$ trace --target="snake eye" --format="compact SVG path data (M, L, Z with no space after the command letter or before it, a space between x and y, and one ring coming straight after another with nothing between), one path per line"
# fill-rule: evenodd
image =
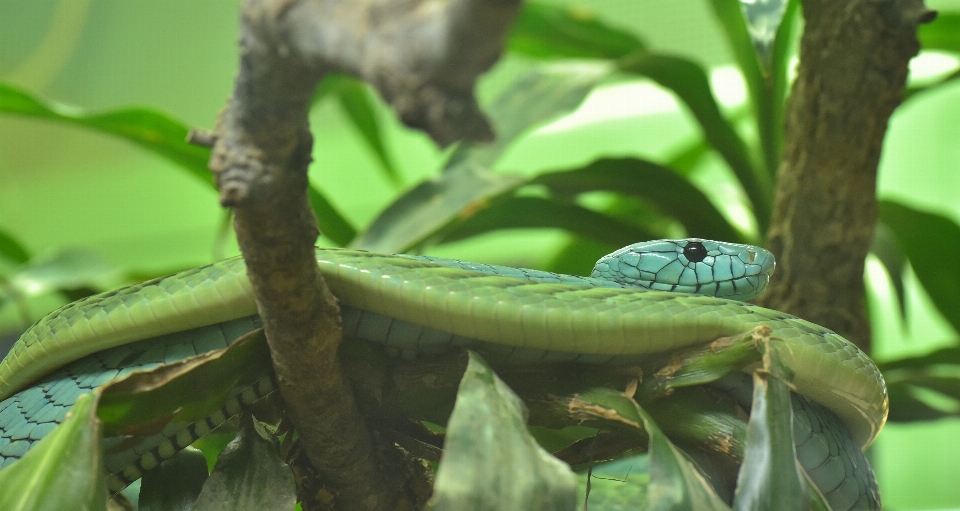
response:
M699 242L690 242L683 248L683 254L687 259L689 261L694 263L703 261L708 255L705 247Z

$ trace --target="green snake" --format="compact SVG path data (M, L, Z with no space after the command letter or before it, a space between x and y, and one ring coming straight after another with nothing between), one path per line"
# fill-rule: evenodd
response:
M761 293L775 267L772 254L756 247L695 239L654 241L631 245L599 260L590 278L421 256L387 255L340 249L315 249L320 271L343 307L344 335L382 343L402 356L422 356L464 346L506 363L576 362L592 364L615 364L748 331L759 324L772 327L774 337L787 344L787 363L796 373L792 382L797 392L826 407L841 420L855 445L866 449L886 421L888 406L885 384L874 363L856 347L832 331L789 315L740 301ZM51 313L25 332L0 364L0 468L14 462L56 425L79 394L138 368L150 367L222 346L257 326L256 306L242 259L235 258L80 300ZM169 435L178 448L217 424L211 423ZM126 484L160 461L137 451L138 469L119 477ZM220 416L235 412L236 402L215 413ZM120 473L125 467L108 461L108 469ZM248 401L269 389L259 389Z

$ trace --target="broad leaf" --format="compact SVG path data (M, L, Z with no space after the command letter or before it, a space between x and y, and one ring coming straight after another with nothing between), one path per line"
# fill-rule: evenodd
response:
M570 403L571 414L576 413L583 417L592 417L605 420L615 420L623 425L646 431L649 437L650 479L647 488L648 501L646 509L653 510L690 511L729 510L728 506L723 503L689 457L666 437L652 417L632 399L610 389L594 389L580 395Z
M356 236L356 230L334 207L321 192L311 185L308 189L308 198L312 209L317 217L320 229L322 234L340 246L344 246L351 242Z
M557 253L547 266L551 271L576 274L588 272L600 257L610 252L611 245L587 238L576 237ZM673 227L673 220L643 203L638 205L642 208L637 210L638 203L634 201L622 200L601 211L607 214L621 218L629 218L632 224L641 226L650 233L648 238L636 238L614 248L630 243L666 237ZM664 166L680 176L688 177L710 151L710 145L701 137L693 142L681 147ZM726 239L719 236L714 239Z
M144 108L132 108L115 110L98 114L87 113L78 108L40 99L10 85L0 83L0 112L16 114L71 123L121 137L163 156L179 164L192 175L211 185L212 177L207 168L209 157L209 149L192 145L186 142L188 131L187 127L161 112Z
M580 481L579 502L587 501L584 508L594 511L618 511L644 509L650 480L650 466L649 455L644 454L621 459L595 466L588 472L578 474Z
M781 145L777 140L782 137L777 133L782 129L781 123L782 96L774 95L768 73L763 70L749 34L746 21L738 3L727 0L710 0L710 4L726 36L747 86L750 100L755 114L765 170L764 179L771 182L775 177L779 161L778 149ZM770 208L757 212L761 232L766 231ZM785 62L773 62L778 70L785 69ZM767 186L768 197L772 197L772 190ZM779 76L773 80L782 80ZM779 46L783 41L776 41ZM787 30L791 28L788 23Z
M162 463L156 468L145 473L142 479L138 502L138 511L190 511L201 491L202 487L208 476L207 463L203 453L191 447L187 447Z
M262 330L258 329L238 339L227 349L215 350L149 370L137 372L102 387L98 415L104 422L105 436L136 433L140 435L149 435L161 430L170 422L189 423L206 417L211 409L216 409L228 398L230 390L238 386L249 386L271 373L269 351Z
M491 168L510 144L533 127L554 119L577 108L594 88L613 73L615 67L604 63L589 64L577 62L571 63L558 62L534 67L516 79L489 105L484 108L494 127L497 139L491 143L464 143L456 148L444 168L445 173L451 171L465 160L471 160L482 167Z
M524 180L518 177L492 173L488 170L510 143L528 129L576 107L593 87L610 73L610 66L577 66L556 64L537 68L522 76L507 88L486 110L497 131L497 140L490 145L463 143L454 151L440 176L420 184L397 199L383 211L364 233L350 243L351 247L386 253L403 252L423 244L439 230L460 218L468 217L484 206L487 201L519 186Z
M870 251L875 255L884 267L893 286L897 296L901 318L905 321L907 313L907 305L903 275L907 261L897 242L891 229L882 222L877 222L875 229Z
M943 418L960 416L960 347L947 347L922 355L894 360L878 364L886 379L890 402L890 416L888 420L906 422L932 420Z
M513 189L523 181L519 177L491 173L467 161L439 177L420 184L402 196L384 210L365 232L351 242L350 247L384 253L396 253L405 252L424 242L447 224L459 218L468 216L482 207L485 202L505 192Z
M686 177L690 175L703 159L710 151L710 145L704 138L699 138L691 143L683 147L666 160L665 166L672 169L679 175Z
M750 38L762 64L769 74L772 67L774 44L778 31L785 14L788 0L740 0L740 5L746 24Z
M274 437L264 438L256 431L250 418L245 417L239 436L222 452L191 511L292 511L296 502L296 490L292 472L279 456L278 442Z
M571 196L589 191L604 190L640 198L656 206L660 211L679 220L685 227L689 235L699 237L737 242L743 242L745 237L732 227L701 191L667 167L645 160L632 158L601 159L579 169L542 174L530 182L546 186L560 196Z
M907 379L896 379L890 381L887 388L891 407L888 420L892 422L910 422L929 421L960 416L960 401L956 397L943 394L927 387L929 379L914 381ZM960 387L960 377L938 377L940 387Z
M452 510L459 511L486 510L495 511L535 511L574 510L576 506L576 478L567 466L544 450L526 430L527 411L522 402L493 372L480 356L470 351L468 365L458 391L455 405L447 426L444 450L437 473L433 496L428 504L429 509L440 511Z
M239 429L229 421L214 431L203 436L190 445L202 452L206 460L208 472L213 470L218 456L226 447L231 442L236 438Z
M8 233L0 230L0 256L15 264L21 264L25 263L30 259L30 255L27 249L18 240Z
M100 288L115 284L120 275L118 268L105 261L98 253L83 249L64 249L35 257L11 278L11 285L24 295L34 296L58 290L84 288Z
M926 354L877 363L878 368L885 374L892 371L900 369L930 369L936 365L954 365L960 368L960 347L950 347L939 349Z
M929 23L920 25L918 35L921 45L924 49L938 49L956 52L960 52L960 12L941 11L937 15L936 19Z
M319 85L314 97L314 103L324 97L335 96L349 119L357 129L364 141L377 158L386 176L396 187L403 182L388 152L382 136L382 126L376 115L374 107L374 101L366 85L361 81L355 78L343 75L326 75Z
M210 156L210 149L186 143L186 138L189 130L186 125L158 111L144 108L133 108L121 109L95 114L85 112L81 109L37 98L9 84L0 83L0 112L69 123L120 137L171 160L199 180L212 187L213 180L207 166ZM354 230L336 211L318 190L310 187L310 200L325 235L338 244L344 245L352 239Z
M488 207L482 209L440 236L441 242L451 242L497 230L521 228L557 228L600 242L609 247L618 247L627 245L637 240L644 240L653 237L647 230L574 204L561 203L550 199L533 197L511 197L494 202Z
M63 422L33 447L24 457L0 472L0 509L23 511L59 511L69 509L82 509L92 511L105 511L107 494L103 470L101 468L100 429L96 414L96 397L90 393L79 398Z
M534 1L524 2L523 8L513 27L508 44L508 50L540 59L559 58L590 58L613 59L644 48L643 42L629 32L611 27L598 20L588 8L580 5L556 6Z
M944 85L951 84L960 78L960 69L959 69L931 83L927 83L920 85L916 85L908 86L904 91L903 100L906 101L921 93L936 89Z
M960 261L960 226L945 216L921 211L893 201L885 200L879 203L880 220L891 229L899 244L900 248L909 260L918 279L932 299L936 307L957 332L960 332L960 265L945 262Z
M760 138L761 146L770 176L775 180L783 154L785 132L784 119L788 90L791 84L789 80L791 71L790 67L794 53L795 35L800 23L800 0L787 0L786 10L775 37L772 59L770 93L760 98L757 125L762 134Z
M611 252L611 245L588 238L576 237L560 250L547 265L546 269L554 272L578 275L586 275L591 272L596 262L603 256ZM653 231L648 239L656 239L662 237ZM638 239L633 242L644 241L644 239Z
M804 485L805 479L798 464L793 432L793 410L788 382L792 379L792 371L782 364L774 344L769 343L769 337L766 342L758 343L758 347L764 354L764 369L754 372L754 394L747 431L747 440L744 460L739 473L733 508L739 511L755 510L762 511L770 509L804 511L810 507Z
M706 73L698 64L684 58L657 54L641 54L618 60L618 68L623 71L647 76L672 92L686 105L697 120L706 139L724 159L736 175L753 205L755 215L762 231L770 216L772 191L769 177L752 163L745 144L726 117L721 113L711 90Z

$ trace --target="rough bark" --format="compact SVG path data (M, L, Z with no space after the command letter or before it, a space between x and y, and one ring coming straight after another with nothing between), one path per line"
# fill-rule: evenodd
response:
M337 357L341 336L339 308L317 269L313 247L319 232L307 199L307 172L312 144L307 118L313 88L322 76L332 72L353 74L372 83L406 123L426 130L441 146L462 138L487 139L493 136L472 95L476 78L496 61L502 50L503 38L519 7L519 1L457 0L446 2L407 0L348 1L342 0L247 0L242 8L240 68L233 94L214 132L211 170L215 173L222 205L233 208L236 231L264 324L282 394L312 468L318 482L299 486L328 497L300 496L306 508L369 510L419 508L427 496L422 490L430 475L423 465L412 462L390 442L378 442L365 426Z
M891 113L901 100L907 75L907 62L920 51L916 33L919 24L930 20L934 14L925 8L922 0L804 0L805 31L801 39L799 72L787 107L785 152L777 183L774 214L768 234L769 246L778 259L780 276L773 281L761 301L766 306L789 312L837 331L864 349L869 351L870 329L864 302L864 260L871 244L876 217L876 177L881 148Z

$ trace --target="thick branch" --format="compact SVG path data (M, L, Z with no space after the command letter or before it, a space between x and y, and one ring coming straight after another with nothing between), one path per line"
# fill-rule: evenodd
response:
M906 81L908 61L918 52L917 26L933 18L921 0L804 0L805 28L801 43L799 71L787 109L785 158L779 171L775 210L768 236L770 247L778 259L781 276L773 281L763 300L764 305L789 312L835 330L864 348L869 348L870 331L864 304L864 260L871 243L876 216L876 175L881 147L891 113L900 102Z
M405 458L390 442L378 444L366 428L336 358L341 339L339 308L317 269L313 248L318 232L307 198L307 171L313 142L306 119L315 83L327 72L347 72L371 81L409 124L425 129L442 145L461 138L482 139L493 136L472 95L476 77L494 62L502 50L502 39L520 3L516 1L466 0L438 1L247 0L243 7L241 30L241 63L233 95L219 121L210 166L217 178L222 204L234 209L236 230L267 335L281 391L306 452L336 509L371 510L419 507L426 497L421 488L430 475L419 465L405 464Z
M332 0L266 1L283 21L286 49L312 68L358 76L374 86L408 126L425 130L438 144L444 146L461 139L484 141L494 138L489 124L480 111L473 93L477 78L494 64L502 52L504 38L521 4L520 0L456 0L448 2L433 0Z
M349 388L345 385L336 356L341 337L339 308L318 273L312 249L318 232L312 212L306 200L307 171L312 143L306 116L312 86L294 64L278 59L271 44L264 44L263 33L245 32L242 41L244 55L235 93L221 119L213 166L223 171L217 176L223 202L233 206L238 240L248 266L248 273L257 297L259 313L263 319L281 391L310 458L322 478L351 504L373 495L373 505L356 509L388 509L395 498L397 483L380 474L372 439L366 432Z

